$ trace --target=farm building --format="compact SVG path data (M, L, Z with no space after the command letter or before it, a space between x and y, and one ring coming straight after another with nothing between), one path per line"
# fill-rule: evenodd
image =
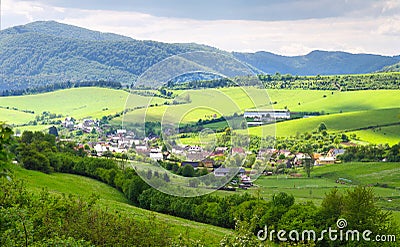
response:
M319 159L315 160L316 165L322 165L331 164L335 164L336 158L334 157L320 157Z
M264 120L273 119L290 119L290 111L286 109L275 110L271 109L261 110L263 109L246 109L244 113L244 118L250 118L255 120L261 120L266 119Z
M290 111L286 109L280 110L266 109L268 110L256 109L249 109L244 111L244 118L246 119L248 127L249 126L258 126L266 123L270 123L275 121L284 120L290 119Z
M229 168L225 168L221 167L215 170L214 171L214 175L217 177L226 176L230 173L230 169Z

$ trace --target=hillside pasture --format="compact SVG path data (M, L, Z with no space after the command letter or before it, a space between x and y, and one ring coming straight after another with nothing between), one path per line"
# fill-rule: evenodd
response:
M392 145L396 144L400 142L400 122L399 125L384 127L373 128L366 130L362 130L358 131L350 132L352 134L356 134L357 137L362 141L369 142L367 143L379 144L386 143L390 145Z
M76 175L56 173L50 174L45 174L40 172L27 170L19 167L13 167L12 169L16 178L24 180L25 184L29 191L36 193L40 193L43 189L47 189L50 193L63 194L67 195L70 194L81 197L86 199L93 194L99 196L98 205L109 211L132 216L139 221L147 221L152 220L155 224L160 223L168 225L171 236L165 236L175 239L181 234L183 238L187 238L201 240L208 246L213 246L218 245L220 240L226 235L232 233L231 230L192 221L176 217L153 212L129 205L127 200L121 192L107 185L96 180Z
M26 113L21 111L6 109L0 108L0 121L4 121L8 124L23 124L28 122L32 120L34 120L35 115L34 114ZM0 99L1 101L1 96Z
M65 116L70 116L77 119L89 117L96 118L123 111L129 94L128 92L121 90L108 89L104 88L91 87L89 88L77 88L61 90L53 92L34 95L4 97L0 97L0 106L5 107L15 107L21 110L28 110L36 112L30 115L32 117L28 120L33 120L35 116L45 111L47 111ZM129 98L129 105L134 106L145 106L148 104L150 97L147 97L136 94ZM159 98L155 98L154 101L158 103L164 102L166 100ZM8 118L10 122L14 123L13 118Z
M347 163L314 167L311 173L311 178L307 178L302 170L297 170L303 177L295 178L287 175L269 176L261 176L254 182L256 186L250 190L251 193L260 194L266 198L271 198L272 195L279 192L285 192L294 195L297 201L307 201L311 200L317 204L321 203L326 193L336 188L343 192L357 185L372 186L379 204L384 209L393 211L398 216L400 212L400 163L383 163L373 162L371 163ZM335 181L342 177L353 182L342 184Z
M387 109L371 110L354 112L333 114L292 120L277 123L273 125L267 125L249 128L250 133L254 135L261 135L262 131L269 130L275 126L276 128L276 135L280 137L283 136L294 136L306 132L311 132L317 129L320 123L325 123L329 131L355 131L361 128L375 127L387 124L400 123L400 108L394 108L392 109ZM400 139L399 135L395 133L391 133L395 142Z

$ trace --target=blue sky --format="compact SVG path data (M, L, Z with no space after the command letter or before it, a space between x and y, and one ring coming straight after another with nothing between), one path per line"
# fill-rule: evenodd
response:
M341 50L356 53L371 53L389 55L400 55L400 0L394 0L321 0L317 1L311 0L208 0L133 0L129 1L117 0L14 0L2 0L2 29L39 20L52 20L101 31L118 33L138 39L148 39L166 42L194 42L214 46L221 49L252 52L262 50L285 55L294 55L305 54L315 49L326 50Z

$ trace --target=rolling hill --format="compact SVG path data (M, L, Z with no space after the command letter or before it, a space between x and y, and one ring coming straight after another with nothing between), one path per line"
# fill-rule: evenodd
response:
M119 35L99 32L51 21L41 21L0 31L0 91L31 88L70 81L116 81L129 86L147 69L158 62L173 55L196 51L209 51L231 56L251 66L253 70L257 72L305 75L330 74L346 74L374 72L400 61L399 56L392 57L364 54L352 54L341 52L314 51L304 56L286 57L267 52L247 53L230 53L211 47L192 43L188 44L170 44L152 41L142 41ZM223 66L230 66L231 70L235 71L235 67L227 63Z
M19 26L0 31L0 90L20 89L67 81L86 81L97 80L116 81L129 85L150 66L172 55L193 51L216 50L208 47L194 44L169 44L151 41L141 41L113 34L105 34L55 22L36 22L23 26Z
M218 245L220 240L226 235L232 233L231 230L192 221L159 213L153 212L130 205L121 192L105 184L93 179L81 176L61 173L45 174L37 171L27 170L17 166L11 168L16 178L23 180L27 188L30 192L39 193L44 189L48 190L50 193L63 194L70 194L87 199L93 194L99 195L98 205L112 212L134 216L136 220L141 221L153 220L154 223L164 223L169 225L168 233L172 239L177 238L180 234L184 234L187 238L201 240L208 245Z
M359 130L363 132L368 129L373 130L378 130L388 125L392 126L391 128L398 129L396 126L400 125L400 108L395 108L391 109L386 109L359 111L327 115L308 118L298 119L278 123L274 125L276 126L268 125L250 128L250 134L256 135L260 135L263 130L267 130L271 128L276 128L276 135L280 137L289 136L294 136L297 134L301 134L305 132L311 132L315 130L320 123L325 123L329 131L346 131L350 133L358 133ZM400 142L400 136L394 132L384 131L380 130L379 132L375 132L375 139L378 135L380 143L386 143L395 144ZM377 143L370 138L368 140L374 143ZM364 135L360 135L362 138Z
M165 101L172 101L156 97L152 98L134 94L129 95L126 91L102 88L79 88L69 89L35 95L0 97L0 118L10 124L22 125L34 120L37 115L45 111L79 119L89 117L98 118L123 111L126 102L129 107L155 105L147 109L143 108L127 113L125 121L131 121L135 123L142 123L146 112L148 121L158 121L164 116L169 116L173 119L178 119L184 123L196 123L200 118L207 119L213 114L229 116L235 113L241 113L246 109L253 107L255 102L261 103L260 107L270 107L269 102L277 102L273 105L273 109L281 109L286 107L293 112L325 112L323 116L292 120L276 124L276 136L288 136L314 130L322 121L326 124L329 130L336 131L346 130L357 135L361 140L373 143L386 143L394 144L400 141L398 133L399 126L386 126L386 124L400 123L398 90L367 90L361 91L331 92L323 90L283 90L273 89L262 92L253 87L246 88L249 97L243 97L243 89L236 87L218 89L182 90L175 90L173 94L189 94L191 99L190 104L164 105ZM259 134L262 127L249 128L252 134ZM226 125L225 121L206 126L213 128L212 125L222 128ZM113 119L114 124L121 124L122 117ZM17 127L22 130L32 127ZM264 98L267 92L270 99ZM27 113L23 111L31 111L35 113ZM40 130L40 125L34 128ZM370 127L370 129L360 129Z
M400 72L400 62L395 64L394 64L387 66L386 66L381 70L379 71L386 72Z

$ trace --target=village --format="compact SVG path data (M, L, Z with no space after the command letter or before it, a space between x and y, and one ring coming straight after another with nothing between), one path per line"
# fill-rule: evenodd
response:
M100 120L86 119L78 121L68 116L61 124L61 128L65 131L74 132L80 135L95 135L97 138L92 138L85 142L78 142L76 149L84 150L89 156L122 159L130 159L150 162L155 161L167 165L163 167L171 170L173 166L182 168L188 165L192 167L196 171L202 170L202 174L213 173L216 177L227 176L232 168L226 167L224 162L227 157L233 157L238 156L243 157L243 162L246 155L252 155L256 157L252 164L242 165L238 171L238 179L231 182L230 186L236 186L240 188L246 189L252 186L251 176L255 171L251 168L255 163L262 164L266 167L261 175L269 176L280 174L287 173L291 176L301 176L301 173L296 172L296 168L303 167L303 164L307 161L313 162L312 166L318 166L338 163L338 156L344 154L345 149L333 148L326 153L316 153L310 154L298 152L293 154L290 150L269 148L265 149L260 149L256 154L241 147L233 147L229 148L224 146L216 147L211 151L205 150L201 147L196 145L176 145L169 150L162 142L158 136L154 136L141 138L137 138L134 132L124 129L118 129L107 133L106 129L110 125L102 124ZM285 117L290 117L288 111L282 111ZM174 173L178 170L175 168Z

